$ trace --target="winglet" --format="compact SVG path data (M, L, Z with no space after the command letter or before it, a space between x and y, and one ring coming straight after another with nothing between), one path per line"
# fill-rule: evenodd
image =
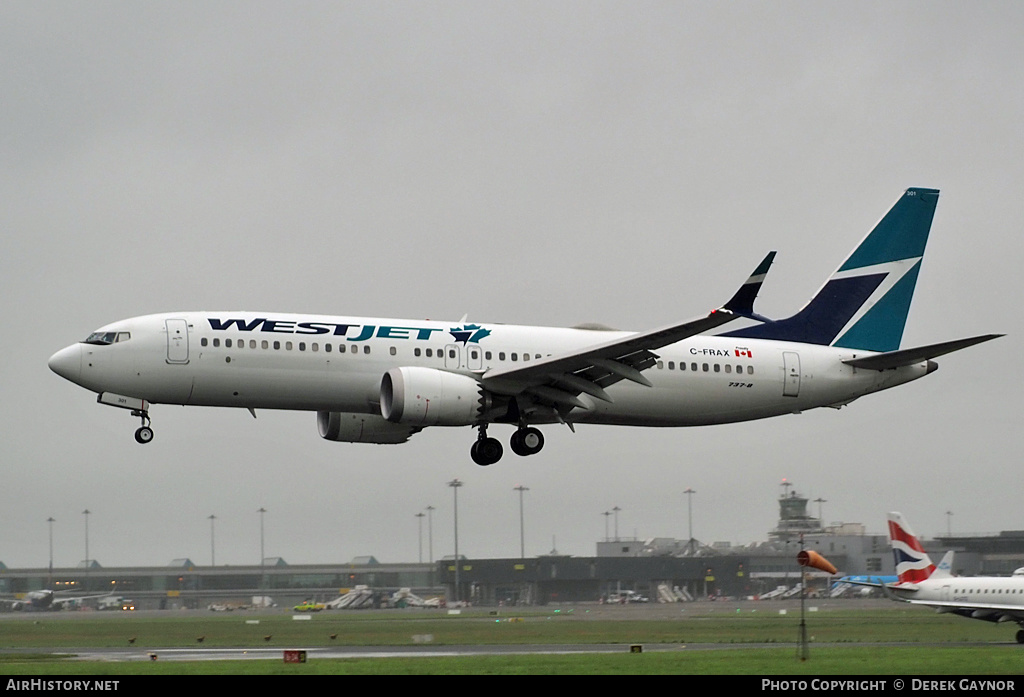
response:
M776 251L770 251L749 277L729 301L721 308L738 316L750 318L765 322L770 320L755 313L753 309L753 305L776 254Z

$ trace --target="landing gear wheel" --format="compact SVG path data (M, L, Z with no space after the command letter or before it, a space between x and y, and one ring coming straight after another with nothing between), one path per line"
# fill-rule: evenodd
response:
M1016 639L1017 643L1022 644L1024 644L1024 629L1022 629L1017 631L1016 635Z
M496 439L488 437L480 437L471 447L471 456L474 462L481 466L488 466L497 462L502 456L503 452L503 448L500 442Z
M141 427L136 430L135 435L135 440L141 444L147 444L152 441L154 434L150 426L151 421L148 415L148 411L142 410L132 410L131 415L141 418Z
M518 455L523 456L527 456L535 454L543 448L544 440L542 433L538 429L531 427L526 427L518 430L513 434L510 441L510 445L513 451Z

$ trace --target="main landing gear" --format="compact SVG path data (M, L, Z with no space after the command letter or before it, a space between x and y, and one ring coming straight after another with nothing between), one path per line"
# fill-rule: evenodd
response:
M471 448L471 456L474 462L481 466L486 466L496 463L503 456L503 447L497 439L487 436L487 426L484 424L479 426L478 438ZM535 454L543 448L544 440L542 433L537 428L521 426L512 436L510 440L510 446L515 454L522 456L527 456Z
M146 410L134 410L130 413L134 416L141 418L142 425L135 432L135 440L141 444L147 444L152 441L154 434L150 425L151 421Z

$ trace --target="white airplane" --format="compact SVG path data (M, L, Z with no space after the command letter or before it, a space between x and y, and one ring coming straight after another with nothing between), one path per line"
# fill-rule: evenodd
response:
M895 559L898 583L880 585L888 596L896 600L937 608L939 612L956 614L964 617L994 622L1016 622L1020 628L1016 634L1016 642L1024 644L1024 568L1018 569L1009 577L953 577L948 568L936 567L900 513L893 512L888 515L889 536Z
M804 308L788 319L772 321L753 313L753 303L775 254L771 252L727 304L697 319L637 334L592 326L557 328L420 320L248 312L181 312L143 316L111 323L52 356L48 366L59 375L98 394L99 403L128 409L142 421L135 440L147 444L153 437L148 410L153 403L241 408L315 411L322 438L340 442L402 443L427 426L473 427L479 432L470 454L478 465L498 462L504 448L486 432L490 424L512 424L511 450L522 456L539 453L545 441L537 425L560 423L667 427L731 423L848 404L859 397L920 378L937 369L932 358L1001 336L985 335L900 351L899 346L939 194L935 189L909 188ZM737 318L755 319L759 324L721 334L708 333Z
M60 610L67 606L79 605L85 600L108 597L111 593L71 597L62 597L59 592L48 590L33 590L12 598L0 598L0 603L7 604L13 611L52 610Z

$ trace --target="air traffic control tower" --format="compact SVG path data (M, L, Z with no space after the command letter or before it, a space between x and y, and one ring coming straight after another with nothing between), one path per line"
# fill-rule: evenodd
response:
M784 479L781 484L783 491L778 500L780 509L778 522L776 528L768 533L771 539L782 541L795 539L804 534L824 533L824 530L821 519L810 516L807 512L808 499L789 489L794 485Z

